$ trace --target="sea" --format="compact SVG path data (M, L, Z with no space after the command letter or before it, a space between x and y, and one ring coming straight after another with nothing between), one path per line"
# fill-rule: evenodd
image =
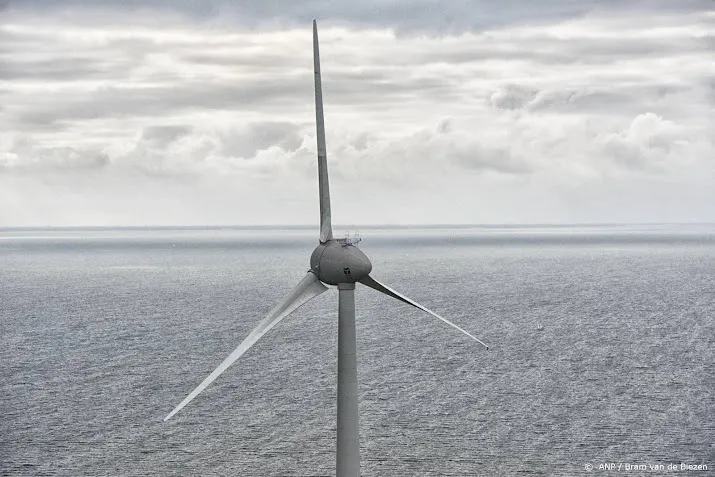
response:
M362 476L663 475L715 475L715 225L702 224L359 227L361 249L373 262L373 277L457 324L489 345L489 350L428 314L359 284L356 291L361 467ZM219 364L306 273L318 233L316 227L145 227L137 228L0 228L0 476L334 476L335 472L337 338L337 292L334 287L298 309L262 339L182 411L165 423L162 419Z

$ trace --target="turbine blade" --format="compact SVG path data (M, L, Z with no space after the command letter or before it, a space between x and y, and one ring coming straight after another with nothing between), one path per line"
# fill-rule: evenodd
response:
M401 301L428 313L439 319L473 339L489 349L489 347L483 342L460 327L451 322L423 306L392 289L381 283L369 276L368 276L360 280L360 283Z
M326 150L321 78L317 25L316 20L313 20L313 45L314 67L315 101L317 136L318 164L319 191L320 213L320 242L323 243L333 238L331 220L331 212Z
M165 421L169 419L189 403L254 344L267 332L292 312L311 299L327 290L327 289L312 272L309 272L288 295L274 308L227 358L163 420Z

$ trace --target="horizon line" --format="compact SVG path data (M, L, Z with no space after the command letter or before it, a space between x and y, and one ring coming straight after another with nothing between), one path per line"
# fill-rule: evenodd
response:
M646 226L715 225L715 222L557 222L551 223L543 222L541 223L451 223L399 224L336 224L335 228L353 230L362 228L371 229L392 228L397 229L432 228L525 228L548 227L593 227L616 226ZM240 230L299 230L320 229L316 224L227 224L161 225L148 224L144 225L40 225L0 226L0 231L9 230L100 230L123 229L146 230L156 229L171 230L195 230L199 229L208 230L233 229Z

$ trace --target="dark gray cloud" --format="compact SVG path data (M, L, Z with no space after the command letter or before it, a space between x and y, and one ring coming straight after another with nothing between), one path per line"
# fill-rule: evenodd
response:
M517 37L512 39L505 37L492 38L487 37L478 45L471 43L445 45L442 49L418 50L411 52L413 63L447 63L451 64L470 63L489 60L520 60L538 64L550 65L581 64L586 65L616 63L634 58L659 58L682 54L683 50L694 51L710 51L711 35L699 37L673 39L673 38L644 37L597 38L558 38L547 33L538 36L538 42L531 44L525 44L522 38ZM390 59L383 58L387 65Z
M618 14L635 10L669 12L703 11L712 8L710 0L682 0L678 1L656 0L623 2L616 0L592 0L575 2L571 0L553 0L546 2L536 2L529 0L515 0L507 3L496 0L458 0L447 2L432 0L376 0L360 2L325 0L313 0L302 2L288 2L281 0L242 2L223 0L75 0L70 3L50 0L5 0L11 9L53 11L83 8L97 11L121 11L137 15L146 14L146 10L160 10L180 13L201 21L217 20L222 24L227 24L261 28L290 27L298 25L308 25L314 17L331 24L392 28L402 32L414 32L453 33L526 23L544 22L608 11Z
M196 128L190 125L165 125L145 127L120 153L114 153L111 159L104 147L78 146L47 146L34 144L27 138L17 140L6 148L0 158L0 169L6 173L43 175L65 173L76 174L91 170L112 168L118 171L130 171L154 177L167 177L176 176L183 181L191 180L191 176L199 173L203 163L210 157L220 157L228 165L234 159L255 159L259 152L275 147L286 153L295 153L303 142L300 125L286 122L265 121L248 123L243 126L205 130L197 135L193 134Z
M257 152L272 147L277 147L287 152L295 152L301 145L303 141L302 128L297 124L286 122L253 122L240 129L233 129L222 133L223 152L228 156L251 159L255 157Z
M19 114L18 119L21 123L29 125L38 124L42 125L56 121L107 118L122 118L130 116L142 116L155 117L181 111L202 109L215 109L239 111L257 105L278 104L286 100L292 100L310 90L310 78L285 82L278 79L254 80L246 80L231 84L216 85L197 82L177 82L176 87L169 84L162 86L132 86L122 87L110 86L79 93L70 93L60 98L53 97L52 101L42 101L30 110Z
M636 86L626 85L614 85L610 87L589 87L562 89L549 89L541 90L520 85L508 84L487 95L486 103L495 108L506 110L522 110L536 113L585 114L620 115L627 113L634 115L647 111L658 114L673 115L672 105L668 98L689 97L700 88L696 85L673 84L669 83L655 84L642 83Z
M508 84L498 90L490 94L487 99L488 104L496 108L508 110L517 110L525 108L536 96L540 92L536 89L518 85Z
M11 151L5 152L4 157L0 157L0 170L6 173L35 174L39 171L46 173L54 173L98 170L109 166L110 158L101 151L84 148L75 148L66 146L58 147L53 147L21 145Z
M179 139L188 135L192 132L193 127L189 125L165 125L161 126L151 126L144 128L141 139L149 143L159 146L164 146Z
M100 67L95 59L66 57L59 59L29 61L18 58L11 61L0 59L0 81L33 80L74 81L80 78L86 79L107 78L106 71Z
M456 150L449 149L445 151L453 161L465 166L470 169L478 171L491 171L512 174L524 174L533 171L527 162L513 157L512 153L506 148L492 148L483 146L481 147L476 146L466 147L463 146Z

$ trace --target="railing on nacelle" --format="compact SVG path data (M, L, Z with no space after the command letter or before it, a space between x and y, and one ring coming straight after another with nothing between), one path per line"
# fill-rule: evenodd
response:
M344 238L338 238L337 240L341 245L346 246L350 245L355 246L361 241L360 234L356 231L352 232L346 232Z

